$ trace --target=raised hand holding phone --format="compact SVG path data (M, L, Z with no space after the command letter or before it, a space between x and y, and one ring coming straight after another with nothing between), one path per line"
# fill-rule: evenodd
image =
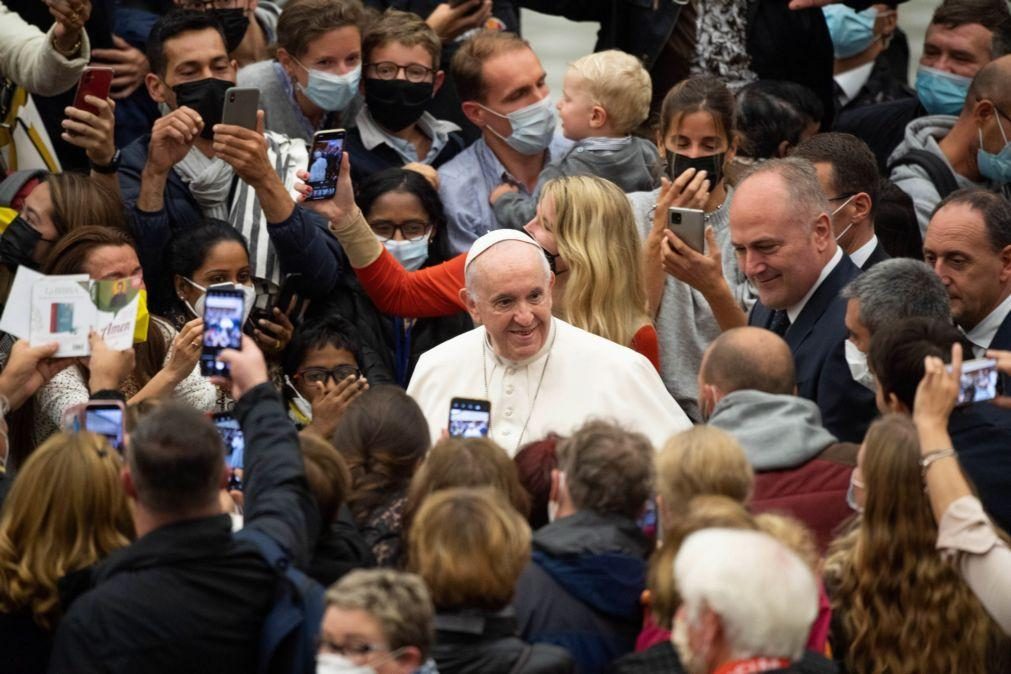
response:
M245 297L243 291L230 287L224 288L211 286L206 289L203 320L202 347L199 357L202 375L229 378L229 371L227 361L218 358L225 349L239 349L243 343L242 326L245 318L244 305Z
M263 354L257 346L252 338L242 334L241 345L241 350L231 349L226 349L219 354L219 360L227 365L230 372L230 380L220 376L213 377L211 381L217 385L230 387L230 391L233 399L238 400L247 392L259 385L268 381L267 367Z

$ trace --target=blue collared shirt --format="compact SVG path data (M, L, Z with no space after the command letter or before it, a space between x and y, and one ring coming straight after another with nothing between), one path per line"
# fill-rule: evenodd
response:
M438 157L449 141L450 133L459 131L460 127L448 121L437 119L428 112L423 113L416 123L419 130L432 141L428 154L424 158L419 158L414 144L391 134L380 126L373 118L367 105L363 105L356 118L356 124L364 147L370 151L382 143L395 150L405 163L418 162L430 165Z
M484 234L500 227L488 198L493 189L504 182L514 183L525 194L530 193L521 182L511 176L481 137L469 147L439 169L440 186L439 190L447 220L450 246L454 254L468 251L475 240ZM548 164L553 156L562 156L572 143L556 132L548 149L544 164ZM538 192L541 186L540 177L533 193Z

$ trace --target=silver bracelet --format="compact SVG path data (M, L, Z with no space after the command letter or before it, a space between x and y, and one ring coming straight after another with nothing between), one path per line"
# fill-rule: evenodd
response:
M955 457L956 453L953 448L934 450L921 458L920 462L924 479L930 466L935 462L942 459L950 457Z

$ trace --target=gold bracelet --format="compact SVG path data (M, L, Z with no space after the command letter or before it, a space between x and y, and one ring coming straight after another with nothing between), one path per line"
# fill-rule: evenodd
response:
M920 462L924 479L930 466L937 461L949 457L955 457L956 453L953 448L934 450L921 458Z
M69 60L78 55L79 55L83 40L80 31L77 41L70 50L65 51L61 49L57 43L55 35L51 38L51 43L56 52L65 58Z

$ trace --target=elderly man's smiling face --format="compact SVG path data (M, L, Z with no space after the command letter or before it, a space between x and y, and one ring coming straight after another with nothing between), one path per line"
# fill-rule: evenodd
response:
M506 241L492 246L473 261L468 272L468 287L463 296L474 322L484 324L495 353L506 360L521 361L534 356L544 345L550 329L552 301L551 292L554 280L542 251L538 246L519 241Z

